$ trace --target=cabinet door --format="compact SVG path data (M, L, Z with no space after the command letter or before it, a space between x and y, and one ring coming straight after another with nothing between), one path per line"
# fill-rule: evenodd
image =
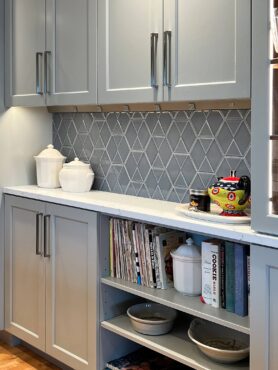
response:
M45 339L45 270L44 259L42 256L42 221L42 215L44 211L44 203L28 199L10 196L6 196L5 199L5 330L36 347L44 351ZM36 216L40 214L40 218Z
M162 44L162 22L163 0L98 0L98 7L99 30L98 35L98 71L99 75L98 96L100 104L113 103L152 102L162 99L162 70L161 66Z
M29 106L43 106L45 103L43 92L43 53L45 49L45 0L6 0L6 59L5 104L8 106L12 105Z
M231 0L227 1L217 0L204 1L200 0L165 0L164 21L164 30L169 32L167 39L164 31L165 43L168 49L165 56L164 81L164 100L198 100L211 99L246 98L250 97L250 27L251 9L250 0Z
M46 238L46 250L50 257L46 259L46 287L47 291L46 296L47 305L46 314L46 352L55 358L75 369L97 369L96 361L97 331L97 315L96 311L97 301L97 215L92 212L55 205L47 205L46 214L50 215L50 230L45 231L51 235L50 246Z
M96 104L97 90L96 65L97 9L96 0L46 0L46 51L45 58L46 72L45 76L46 84L46 93L47 105L76 104Z
M252 246L251 251L251 292L250 315L250 339L251 359L250 368L253 370L276 370L278 361L277 342L278 344L278 318L277 314L278 298L277 290L278 282L278 250L259 246Z

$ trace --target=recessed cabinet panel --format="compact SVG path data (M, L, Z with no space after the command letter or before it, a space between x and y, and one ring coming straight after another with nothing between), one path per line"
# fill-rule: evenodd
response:
M219 0L204 1L200 0L165 0L164 25L164 31L171 33L170 40L166 40L167 48L166 69L170 68L171 78L168 85L165 89L164 99L177 100L195 99L200 100L204 99L245 98L250 97L250 0L233 0L226 2Z
M52 205L47 205L47 213L52 215L50 226L51 233L50 250L50 256L46 261L46 287L47 291L46 300L47 304L46 321L46 352L52 356L75 369L96 369L96 305L96 268L94 264L96 260L94 254L97 250L96 227L96 213L65 207Z
M6 228L5 273L6 278L5 285L5 303L6 307L5 316L5 330L38 348L44 350L44 332L45 334L44 318L45 314L44 261L42 256L36 253L37 245L37 214L42 213L44 208L42 203L31 200L12 198L7 198L5 207L6 211L6 216L5 224Z
M99 83L99 103L123 103L162 100L162 94L161 83L162 79L161 71L162 21L162 0L99 0L98 4L99 8L99 61L98 65ZM151 39L152 32L154 34Z
M45 61L47 70L46 75L47 105L66 104L96 104L96 30L97 24L96 5L96 1L92 0L46 0L46 57Z
M6 105L43 105L43 95L38 93L38 90L43 93L43 53L45 45L45 0L12 0L6 2L6 83Z

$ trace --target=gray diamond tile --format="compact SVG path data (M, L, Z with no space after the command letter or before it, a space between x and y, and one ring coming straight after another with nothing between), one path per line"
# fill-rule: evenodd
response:
M204 159L200 167L199 168L199 172L202 172L209 173L213 172L213 170L209 163L207 158L204 158Z
M221 128L217 135L217 140L223 151L223 153L226 153L228 149L231 144L233 137L230 130L228 126L224 124Z
M134 183L129 183L127 187L126 192L127 195L131 195L136 196L136 190L133 184Z
M108 113L106 119L109 129L112 134L120 134L122 133L120 127L120 126L117 119L117 113Z
M169 191L170 193L171 187L172 185L170 180L169 177L166 172L164 172L160 179L159 183L159 187L161 192L163 196L163 199L167 199L168 197Z
M160 158L159 154L157 154L156 158L153 163L153 165L152 163L153 168L157 168L162 169L164 168L164 166Z
M146 186L143 184L138 194L138 196L146 198L150 198L150 195Z
M159 119L159 120L164 134L165 136L170 127L170 125L172 121L172 117L170 113L168 112L161 112Z
M187 148L186 148L184 143L182 139L180 138L176 147L174 151L176 152L174 153L183 154L188 153Z
M126 133L126 137L130 147L132 147L137 137L137 134L135 129L132 123L133 122L131 122L128 127Z
M210 147L208 152L207 153L207 158L213 170L215 171L219 165L223 157L223 155L216 141L213 141L213 142Z
M174 156L178 164L178 165L180 169L183 165L187 157L187 155L183 154L174 154Z
M136 162L136 164L138 164L142 156L143 152L135 151L133 151L133 156Z
M187 202L187 196L188 192L187 192L186 188L183 188L175 187L175 190L179 200L179 202Z
M143 149L141 144L138 138L139 137L137 137L132 147L132 149L138 151L142 151Z
M181 171L185 180L187 185L189 185L193 179L196 173L196 170L194 166L190 157L188 155L181 169Z
M176 203L180 202L180 201L175 189L173 188L172 188L169 193L168 195L168 199L167 200L171 202L178 202Z
M157 179L154 174L152 170L151 170L148 175L146 179L145 183L151 196L152 197L155 190L158 184Z
M138 164L138 167L143 180L145 180L146 177L150 169L150 166L145 154L143 154Z
M100 130L98 125L95 121L92 126L89 133L92 141L94 145L95 145L98 140L100 136ZM110 134L109 135L110 137Z
M156 187L158 188L156 188L154 193L153 196L154 199L163 200L164 200L163 196L160 190L159 186Z
M236 134L235 139L242 155L244 155L247 151L249 149L250 141L250 134L245 124L243 122Z
M118 152L117 152L112 162L114 164L122 164L123 161L122 160Z
M228 163L231 170L235 170L238 167L241 160L241 158L239 157L226 157L226 159Z
M182 174L183 173L179 173L179 174L175 182L174 183L175 186L178 187L186 187L187 185L185 180Z
M241 156L241 154L237 145L234 140L233 140L230 145L226 153L226 155L231 156Z
M163 166L167 166L168 163L170 159L172 152L172 151L166 139L165 139L159 149L159 154L163 164L165 165Z
M54 113L52 117L53 123L53 129L57 131L59 128L61 121L62 118L61 117L60 113Z
M161 145L164 141L165 139L162 137L153 137L153 139L155 143L157 150L159 150L161 146Z
M191 190L192 189L203 190L204 187L203 182L202 182L200 177L197 173L190 185Z
M217 174L216 172L217 177L225 177L229 176L230 172L230 168L229 164L225 158L224 158L220 164L220 165L217 170Z
M180 172L180 167L178 162L174 155L172 157L169 162L167 166L167 171L172 182L173 183L174 183L178 176Z
M157 153L157 148L153 139L151 138L148 144L145 152L150 163L152 166L152 164L156 157Z
M208 115L207 120L209 124L209 126L214 136L216 134L220 127L223 122L223 117L220 112L221 111L210 111Z
M56 134L53 139L53 143L55 148L58 148L58 151L62 146L62 142L58 134Z
M121 186L124 191L125 192L129 183L129 177L125 168L126 167L122 167L121 171L120 172L118 180Z
M108 128L108 125L105 123L102 127L100 132L100 136L102 140L105 147L106 147L109 141L111 134Z
M196 168L198 169L202 163L205 157L205 153L199 141L200 140L197 140L194 145L190 153L191 158L192 158Z
M136 182L134 182L132 183L135 191L135 195L139 195L137 194L139 193L142 186L142 183Z
M107 192L111 191L111 190L107 181L108 180L104 180L103 182L100 190L105 191L109 191Z
M251 149L249 149L245 157L245 159L247 163L249 168L251 168Z
M212 138L213 136L213 134L207 122L206 122L202 128L199 134L199 137L206 138Z
M94 112L92 116L93 120L94 121L104 121L105 119L105 115L104 113L96 112L95 113Z
M186 128L185 129L182 134L182 138L184 143L186 147L188 152L190 151L192 146L195 141L196 137L194 132L190 124L187 124Z
M125 162L126 159L130 151L128 145L128 144L125 137L122 137L122 138L118 147L118 152L123 162Z
M88 131L88 129L86 125L85 126L84 118L85 114L81 113L82 114L76 114L74 118L75 125L78 132L79 133L87 133ZM91 121L92 123L92 120Z
M143 121L141 126L138 132L138 138L141 144L141 147L144 148L145 148L150 139L150 135L145 122Z
M155 128L156 124L157 123L159 118L159 114L154 112L153 112L146 114L145 120L149 129L152 135Z
M94 145L95 148L101 149L105 149L104 143L102 141L101 137L99 137Z
M240 176L245 176L245 175L250 177L250 172L243 158L240 162L240 163L236 169L237 171L237 176L242 177Z
M158 183L161 177L164 172L164 170L158 169L153 169L153 171L152 171L157 181Z
M118 121L120 124L122 132L125 133L128 126L131 118L129 114L124 112L120 112L122 113L119 113L118 117Z
M86 135L84 142L84 145L83 145L85 153L86 153L86 157L89 159L91 155L91 154L93 151L94 147L91 140L89 135Z
M68 137L71 144L72 145L73 145L77 135L77 132L73 121L71 121L69 125L68 132Z
M141 175L137 167L132 177L132 181L139 182L143 182L142 176Z
M173 151L174 151L178 144L180 139L180 133L177 127L176 123L173 123L170 130L167 135L167 139L169 143L172 150Z
M213 139L204 138L200 138L199 140L206 154L210 146L213 141Z
M126 168L130 178L132 178L137 167L137 164L132 153L130 153L128 157L125 166L126 164Z
M197 134L197 136L200 132L202 128L206 121L206 117L204 112L199 112L197 111L192 114L191 121L195 131Z
M110 138L109 142L107 146L107 151L109 157L112 162L115 156L117 151L117 147L115 143L115 141L113 137L110 137Z
M165 136L161 126L160 122L157 122L157 123L153 132L153 136L163 137Z
M208 173L199 173L199 176L203 184L204 188L208 188L211 185L216 182L217 179L216 178L214 174Z

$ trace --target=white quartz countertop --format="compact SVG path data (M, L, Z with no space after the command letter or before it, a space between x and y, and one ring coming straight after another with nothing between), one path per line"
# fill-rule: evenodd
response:
M100 191L93 191L86 193L70 193L64 192L60 189L45 189L35 186L29 185L27 186L4 187L4 193L38 200L90 210L118 217L128 218L148 223L166 226L191 232L199 233L231 240L268 246L278 248L278 237L254 232L249 225L235 225L218 223L193 219L185 216L177 210L180 204L171 202L164 201Z

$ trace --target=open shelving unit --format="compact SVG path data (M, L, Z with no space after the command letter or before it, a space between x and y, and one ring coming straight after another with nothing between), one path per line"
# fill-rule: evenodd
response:
M172 288L164 289L166 290L150 288L117 278L109 277L109 216L103 215L100 224L101 245L99 258L100 274L100 298L101 358L100 368L104 368L107 362L130 352L130 347L124 354L123 347L132 344L146 347L173 359L196 370L204 370L249 369L249 360L243 361L233 364L222 364L214 362L204 355L188 337L187 332L189 324L193 317L198 317L250 335L249 317L241 317L220 308L216 308L202 303L199 297L186 296ZM180 319L170 333L159 336L148 336L135 332L126 313L128 306L143 300L153 301L178 310ZM108 340L111 346L106 346ZM111 352L112 347L116 349Z
M102 283L118 289L135 295L164 305L194 316L205 319L241 332L248 334L250 333L249 326L249 316L241 317L221 308L217 309L200 301L200 297L192 297L184 295L178 292L173 288L163 290L161 289L155 289L146 287L120 279L109 277L100 279Z

